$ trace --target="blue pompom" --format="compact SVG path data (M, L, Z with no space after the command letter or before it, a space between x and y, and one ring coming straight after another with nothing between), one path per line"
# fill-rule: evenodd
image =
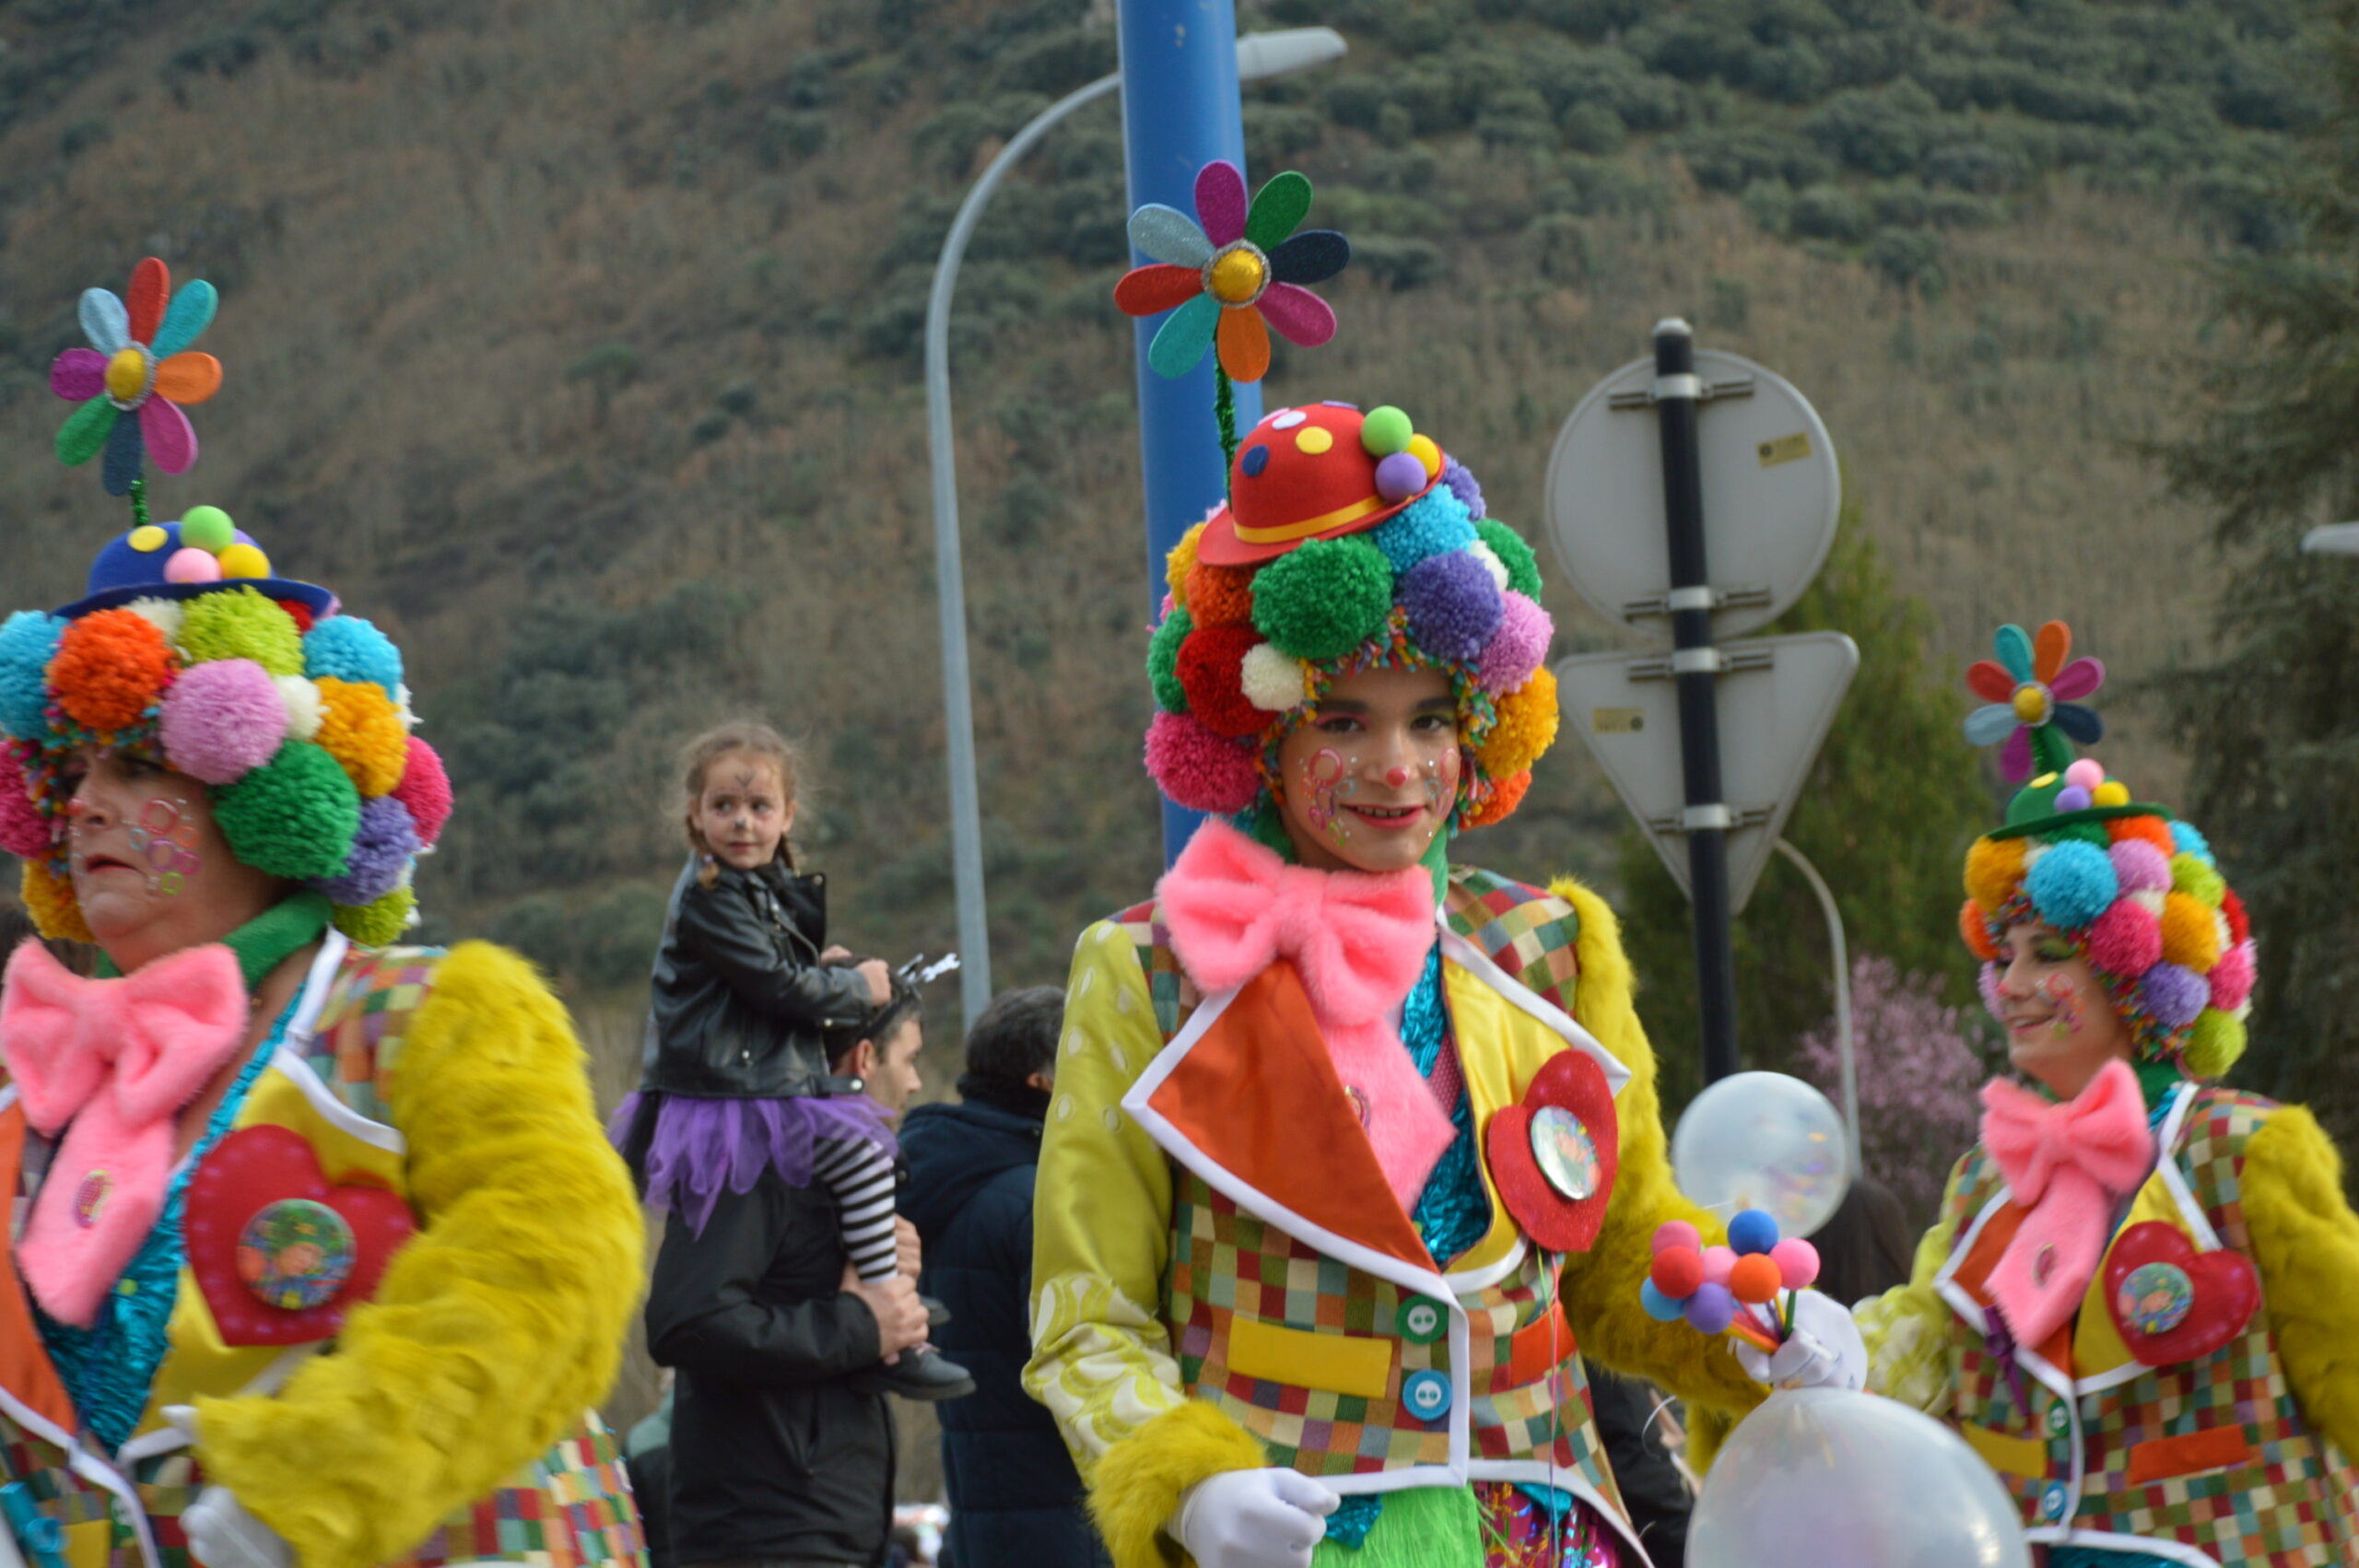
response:
M47 732L45 671L55 652L66 623L43 612L28 610L11 614L0 627L0 731L20 740L38 740Z
M1477 538L1465 505L1445 486L1438 486L1374 530L1368 536L1389 559L1396 574L1403 574L1420 562L1441 554L1471 548Z
M314 679L331 677L350 683L374 683L391 697L403 682L402 657L393 644L368 620L341 614L318 622L303 638L306 676Z
M1654 1284L1650 1278L1642 1281L1640 1293L1642 1308L1649 1317L1657 1321L1668 1323L1679 1320L1684 1315L1684 1306L1683 1302L1666 1295Z
M1755 1208L1739 1211L1728 1224L1728 1246L1738 1255L1766 1254L1771 1251L1780 1239L1779 1228L1774 1217L1766 1211Z
M2177 852L2191 855L2207 866L2215 866L2215 858L2205 836L2191 825L2184 822L2175 821L2169 825Z
M2118 879L2107 851L2085 842L2069 841L2052 845L2033 865L2025 880L2025 888L2042 920L2060 930L2075 930L2091 924L2115 902L2119 894Z

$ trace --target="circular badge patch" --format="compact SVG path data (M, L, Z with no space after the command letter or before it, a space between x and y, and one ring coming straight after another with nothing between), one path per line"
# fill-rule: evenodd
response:
M1530 1138L1533 1158L1548 1185L1565 1198L1578 1201L1590 1198L1599 1188L1602 1168L1592 1137L1579 1117L1565 1106L1549 1105L1539 1107L1531 1117Z
M238 1274L248 1289L267 1305L292 1312L318 1306L334 1297L350 1276L357 1256L352 1230L344 1217L329 1206L310 1199L288 1199L270 1203L252 1215L241 1235L236 1252Z
M2147 1335L2167 1334L2186 1320L2195 1303L2192 1281L2186 1270L2169 1262L2148 1262L2132 1270L2118 1288L2116 1311L2120 1321Z

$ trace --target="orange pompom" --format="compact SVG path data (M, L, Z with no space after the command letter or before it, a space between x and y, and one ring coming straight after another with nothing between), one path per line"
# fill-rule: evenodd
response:
M314 741L335 759L364 798L388 794L399 784L407 758L407 730L383 688L371 682L348 682L324 675L316 681L323 715Z
M1770 1255L1764 1253L1739 1257L1731 1268L1728 1280L1728 1289L1741 1304L1756 1305L1771 1302L1782 1289L1782 1272Z
M70 879L43 862L28 860L22 863L20 882L21 900L42 938L88 942L96 941L86 922Z
M1995 913L2022 883L2025 874L2025 843L2020 838L1999 839L1978 838L1968 851L1965 872L1965 888L1969 896L1986 911Z
M2219 962L2219 923L2212 909L2195 896L2178 892L2165 894L2161 922L2163 959L2201 974L2206 974Z
M1467 829L1488 826L1506 820L1519 808L1532 782L1532 774L1528 769L1495 782L1494 790L1489 800L1469 813L1462 825Z
M47 669L47 681L68 717L90 730L107 733L122 731L139 724L168 685L177 659L158 626L129 608L114 608L88 614L68 626Z
M1553 673L1543 663L1520 687L1498 700L1496 724L1477 755L1485 771L1496 780L1526 770L1548 750L1556 736L1560 717L1557 685Z
M1195 626L1250 626L1252 620L1251 581L1255 573L1248 568L1215 566L1199 560L1186 576L1183 600Z
M2135 839L2146 841L2160 850L2166 859L2177 853L2177 846L2166 823L2158 816L2139 815L2108 819L2105 824L2109 840L2116 843Z
M1989 930L1985 912L1978 901L1969 898L1962 904L1959 915L1959 930L1964 942L1978 959L1993 962L2000 957L2000 948Z

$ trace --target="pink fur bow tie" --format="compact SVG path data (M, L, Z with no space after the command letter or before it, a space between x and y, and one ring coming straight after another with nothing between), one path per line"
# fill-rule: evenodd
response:
M239 1050L250 1010L239 963L229 949L217 943L187 949L116 979L84 979L63 967L39 942L26 942L9 960L0 995L0 1049L31 1125L45 1136L68 1129L50 1164L18 1252L24 1277L44 1309L62 1321L87 1328L160 1214L173 1161L175 1116Z
M2018 1344L2035 1349L2073 1315L2100 1261L2117 1202L2142 1184L2153 1166L2154 1143L2136 1076L2126 1061L2110 1061L2075 1099L2055 1105L2013 1082L1994 1080L1982 1087L1981 1139L2007 1181L2013 1202L2028 1211L1989 1276L1989 1287Z
M1330 1056L1395 1196L1409 1209L1452 1136L1451 1124L1399 1037L1396 1018L1437 937L1432 878L1422 865L1390 873L1332 872L1286 864L1276 853L1224 823L1205 822L1157 887L1159 907L1177 955L1191 978L1208 993L1239 988L1278 960L1291 961L1300 978Z

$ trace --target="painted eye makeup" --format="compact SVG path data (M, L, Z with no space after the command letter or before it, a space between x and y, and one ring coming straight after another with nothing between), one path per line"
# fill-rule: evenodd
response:
M2071 943L2061 939L2048 938L2035 942L2032 949L2033 956L2042 963L2058 964L2071 962L2075 955Z

